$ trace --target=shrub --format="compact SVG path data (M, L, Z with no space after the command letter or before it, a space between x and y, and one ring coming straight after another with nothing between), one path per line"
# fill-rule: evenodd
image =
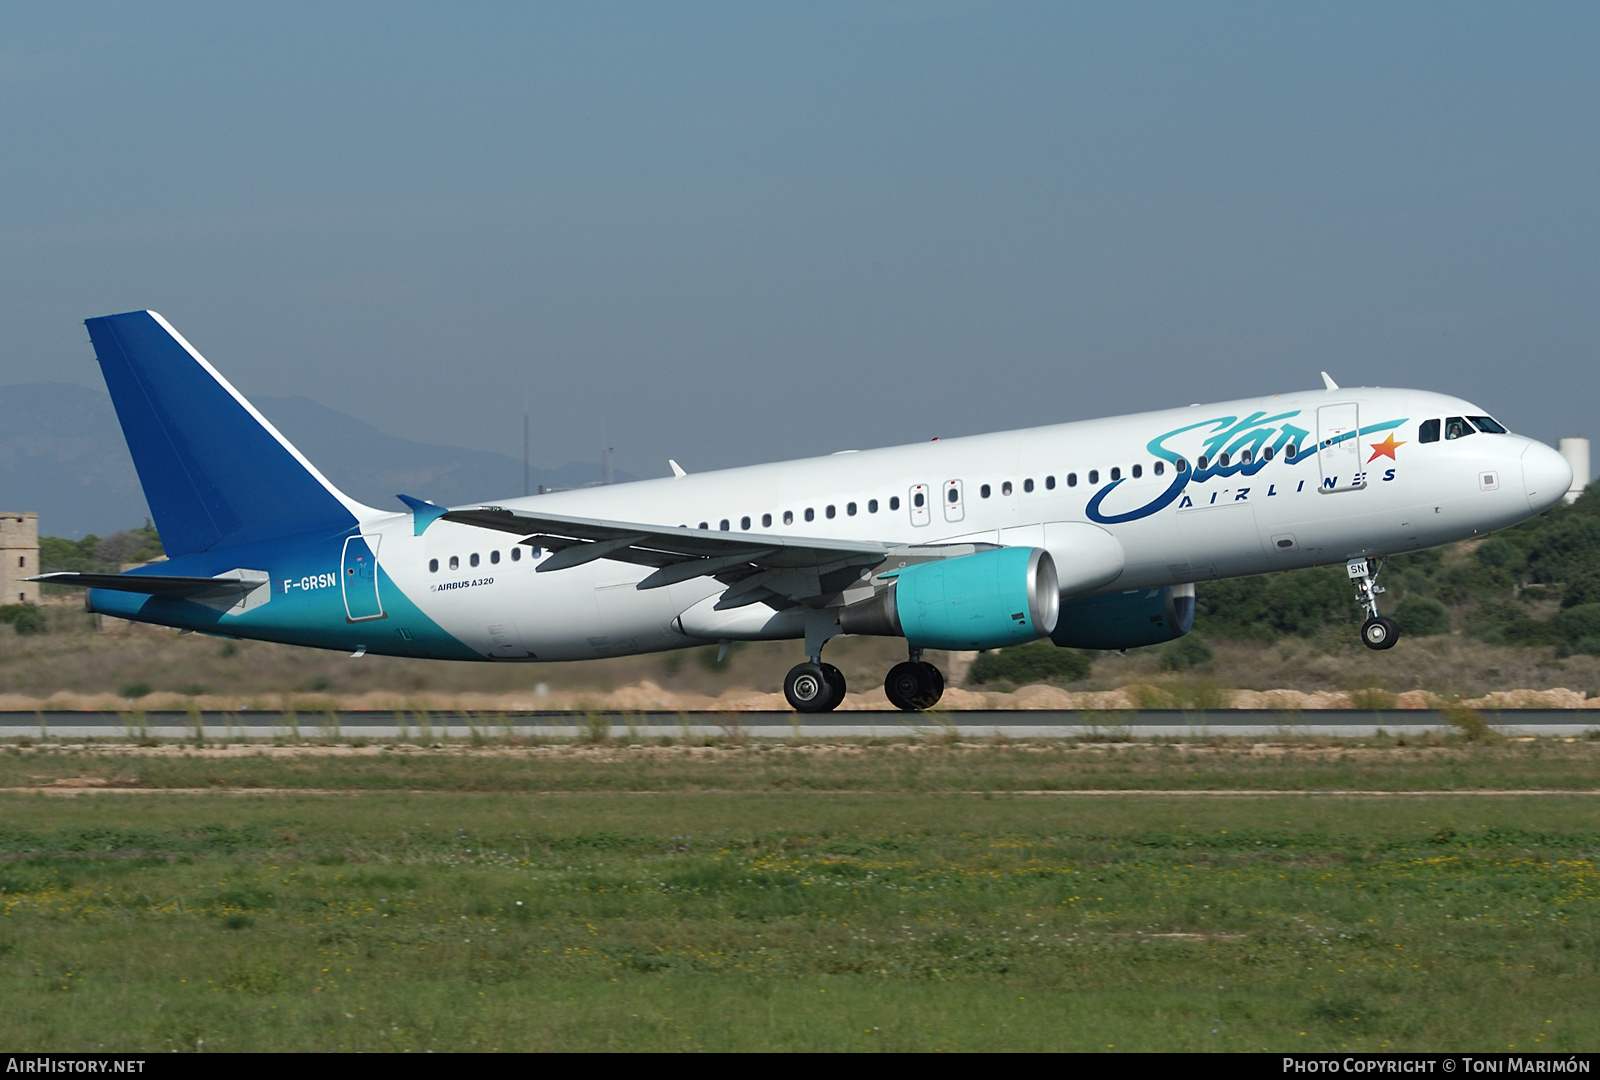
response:
M1559 611L1552 624L1562 639L1562 644L1567 651L1600 655L1600 603L1584 603Z
M1203 583L1197 585L1196 627L1206 633L1220 636L1271 641L1285 634L1311 635L1328 623L1351 623L1355 615L1354 593L1343 570L1326 568Z
M1586 515L1566 514L1534 535L1528 547L1527 565L1533 580L1543 582L1571 580L1592 571L1600 570L1600 518Z
M1204 639L1192 632L1167 645L1162 651L1161 658L1162 665L1171 671L1186 670L1210 662L1214 657L1214 652Z
M1392 617L1402 634L1421 637L1447 633L1450 628L1449 615L1444 605L1433 599L1413 596L1402 600L1395 608Z
M1562 608L1569 608L1584 604L1600 603L1600 571L1590 571L1579 575L1567 584L1563 592L1561 604Z
M1029 644L983 653L974 662L965 681L972 685L1002 682L1014 684L1073 682L1086 678L1090 672L1090 661L1082 653L1069 649L1060 648L1048 641L1037 641Z
M0 622L7 622L12 624L17 634L26 635L43 633L47 631L47 620L42 610L33 604L20 603L0 606Z
M1561 636L1551 623L1531 617L1524 608L1512 602L1491 600L1484 602L1467 617L1466 629L1471 634L1490 644L1511 645L1538 645L1555 643Z

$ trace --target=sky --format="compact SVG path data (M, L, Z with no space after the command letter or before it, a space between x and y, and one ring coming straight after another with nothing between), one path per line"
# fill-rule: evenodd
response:
M520 455L525 398L536 465L596 459L608 443L621 470L664 476L669 455L691 471L1318 386L1321 368L1345 385L1417 386L1463 395L1533 437L1600 436L1600 5L1574 4L730 3L726 4L12 4L0 13L0 385L57 380L101 387L82 319L146 306L162 313L247 395L306 396L403 437Z

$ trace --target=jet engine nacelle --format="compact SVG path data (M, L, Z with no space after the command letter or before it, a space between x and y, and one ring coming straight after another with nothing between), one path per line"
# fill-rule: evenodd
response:
M1094 596L1062 603L1059 619L1050 639L1058 646L1102 650L1118 650L1167 642L1182 636L1192 628L1195 614L1195 590L1192 584Z
M910 565L883 575L892 578L889 586L871 599L842 609L839 624L847 633L905 637L910 647L964 650L984 650L1025 643L1048 635L1056 628L1060 607L1059 584L1051 553L1040 548L1011 547Z

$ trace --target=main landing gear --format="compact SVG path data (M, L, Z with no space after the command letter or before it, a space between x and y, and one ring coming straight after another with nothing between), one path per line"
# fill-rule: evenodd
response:
M920 660L920 650L914 650L911 659L894 666L885 678L885 692L891 704L903 711L913 712L929 709L939 701L944 690L944 679L939 669L930 663Z
M842 672L832 665L813 659L797 665L788 672L784 682L785 697L795 710L802 713L819 713L833 711L843 700L847 688ZM913 650L910 659L894 666L885 679L885 690L890 702L903 711L922 711L930 708L941 699L944 689L944 677L937 667L920 659L920 650Z
M846 685L843 675L835 666L817 661L808 661L791 668L784 681L784 693L791 706L800 713L818 713L832 711L844 700Z
M1365 557L1347 561L1347 574L1356 587L1358 601L1369 615L1361 627L1361 637L1364 645L1373 650L1383 650L1392 648L1399 638L1399 630L1391 619L1379 615L1376 597L1387 591L1375 582L1384 562L1381 557Z

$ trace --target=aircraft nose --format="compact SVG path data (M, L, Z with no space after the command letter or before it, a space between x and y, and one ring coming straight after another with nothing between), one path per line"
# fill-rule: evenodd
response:
M1571 466L1563 456L1551 447L1537 442L1531 442L1521 455L1525 490L1531 510L1536 513L1543 512L1561 499L1571 487L1573 476Z

